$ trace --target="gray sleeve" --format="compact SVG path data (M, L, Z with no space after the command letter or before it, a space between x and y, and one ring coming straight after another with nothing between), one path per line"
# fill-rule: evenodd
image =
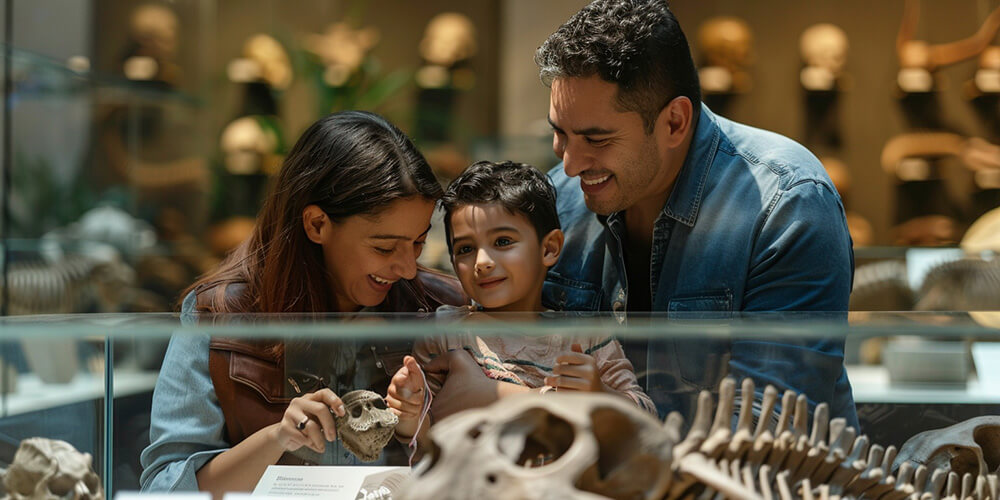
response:
M150 444L142 453L140 459L143 469L140 480L143 492L198 491L196 472L211 459L232 446L224 439L224 416L218 402L209 373L209 335L195 334L176 334L172 337L154 390L150 420Z

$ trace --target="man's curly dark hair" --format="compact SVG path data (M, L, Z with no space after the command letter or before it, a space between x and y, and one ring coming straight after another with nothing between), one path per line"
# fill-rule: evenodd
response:
M539 47L535 56L542 82L548 86L558 77L588 77L598 74L604 81L618 84L617 105L622 111L635 111L642 117L647 135L652 132L659 114L675 97L686 96L692 101L695 117L699 116L701 96L698 76L685 35L665 0L595 0L570 18Z

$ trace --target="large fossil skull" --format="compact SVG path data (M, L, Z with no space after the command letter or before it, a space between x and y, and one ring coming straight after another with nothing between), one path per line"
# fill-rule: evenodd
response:
M344 394L341 399L345 407L345 417L335 417L337 433L345 448L363 461L370 462L375 461L379 456L382 450L393 436L395 426L398 422L398 417L389 410L383 398L377 393L366 390L356 390Z
M92 458L90 454L79 452L67 442L42 438L30 438L21 442L11 465L3 474L3 483L7 493L5 500L103 500L103 495L100 480L91 468Z
M916 435L905 442L896 458L893 468L898 468L909 461L914 467L921 465L953 472L962 475L966 473L976 474L983 476L1000 472L1000 415L976 417L945 428L926 431Z
M672 451L675 440L659 421L622 398L603 394L528 394L512 397L490 407L461 412L442 421L429 430L435 447L417 466L401 497L409 500L466 498L521 499L661 498L669 485Z

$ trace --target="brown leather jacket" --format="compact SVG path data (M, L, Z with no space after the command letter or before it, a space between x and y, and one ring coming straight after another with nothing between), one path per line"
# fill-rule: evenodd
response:
M209 371L225 420L226 435L230 443L236 444L262 428L279 421L292 397L319 389L323 385L309 385L292 381L287 376L284 356L280 354L279 342L257 339L213 338L210 344ZM460 305L468 302L457 279L448 275L421 268L415 280L402 280L393 286L384 302L375 308L378 312L419 312L432 313L440 304ZM359 343L356 370L369 373L363 378L370 381L369 387L354 387L350 389L366 388L383 394L392 375L402 363L402 357L411 351L412 343L408 341L390 342L363 342ZM221 290L217 287L197 292L196 312L212 313L213 294L242 294L243 286L230 285ZM325 383L336 391L335 380ZM281 463L292 463L287 454ZM350 387L340 386L342 392Z

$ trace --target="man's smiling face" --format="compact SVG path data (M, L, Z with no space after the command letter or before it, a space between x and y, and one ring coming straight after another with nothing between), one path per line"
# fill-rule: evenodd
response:
M673 182L671 171L680 169L664 163L655 139L656 130L647 135L639 113L622 111L616 107L617 85L603 80L597 75L585 78L573 77L556 78L551 85L549 119L554 131L553 151L563 161L566 174L572 177L579 177L586 204L591 211L604 215L627 209L640 200L663 195Z

